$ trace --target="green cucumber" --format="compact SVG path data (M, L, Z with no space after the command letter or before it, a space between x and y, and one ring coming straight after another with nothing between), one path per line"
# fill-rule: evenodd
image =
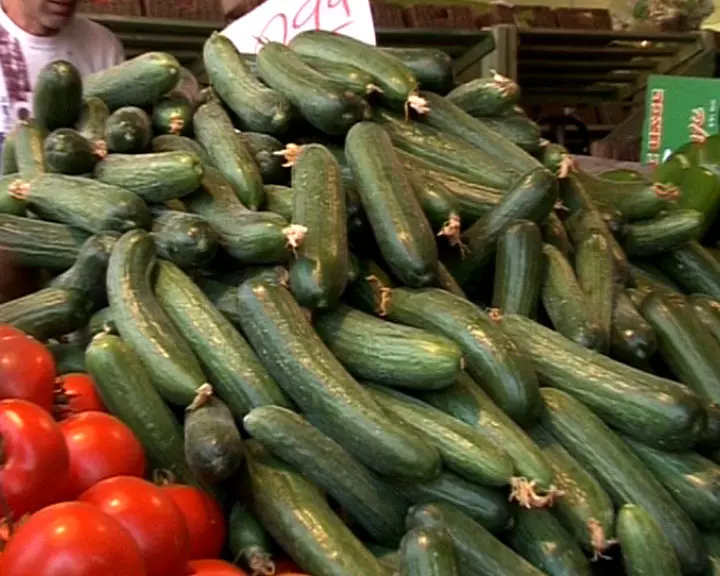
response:
M715 299L720 299L720 263L713 257L711 253L697 242L690 242L674 250L660 254L657 258L657 263L660 269L689 293L704 293Z
M194 154L206 165L210 165L210 160L204 148L199 143L192 139L185 136L179 136L171 134L164 134L153 138L151 142L151 148L153 153L174 152L178 151L187 152Z
M19 189L14 194L17 198L24 199L32 212L44 219L63 223L91 233L106 231L114 231L123 232L137 228L147 228L150 223L150 215L144 201L126 189L82 177L53 174L46 174L35 178Z
M552 245L560 251L566 258L569 257L574 248L562 221L555 212L550 212L545 220L540 223L543 241L548 244Z
M218 236L214 229L202 217L192 214L171 210L163 210L155 214L151 229L157 252L159 257L170 261L182 268L202 267L210 263L215 256L218 246Z
M663 532L662 527L651 514L640 506L626 504L619 510L617 530L619 539L621 543L623 563L627 576L678 576L682 574L680 563L671 543Z
M354 94L363 98L375 92L379 92L380 88L373 84L374 79L373 76L355 66L346 64L340 64L320 59L308 57L304 57L300 55L301 59L312 68L323 75L335 84L341 91L349 91Z
M27 212L26 206L26 202L11 195L14 190L18 189L24 185L23 181L18 178L16 173L3 176L0 176L0 214L6 214L16 216L26 216Z
M401 571L406 576L459 576L458 572L453 541L447 529L441 526L431 526L427 527L419 526L407 532L401 543Z
M500 117L477 117L478 120L489 129L493 131L513 144L531 154L536 155L540 152L542 142L540 126L523 113L513 113L506 116Z
M611 330L614 300L613 271L613 260L610 246L603 234L592 234L578 245L575 258L575 268L578 282L587 299L588 308L595 318L600 330L601 349L605 351L609 350L611 341Z
M231 477L240 466L244 457L244 445L233 415L228 407L220 400L213 396L211 387L207 386L198 392L198 398L185 410L184 433L184 448L186 461L193 472L199 477L214 485Z
M635 260L630 266L631 278L631 283L636 289L646 293L657 291L655 292L682 294L682 290L676 283L657 268L646 261L639 261Z
M690 301L694 309L696 314L705 326L713 335L717 342L720 344L720 302L705 295L700 294L691 296Z
M420 88L444 95L451 91L454 85L454 71L452 58L444 51L432 48L396 48L382 47L382 51L400 60L415 76L419 84Z
M45 135L43 128L33 119L19 121L14 130L16 134L14 144L16 161L19 175L23 180L30 180L46 172L43 143Z
M592 553L594 560L602 557L607 548L614 543L615 513L613 502L597 480L589 473L541 426L532 429L529 433L553 471L557 488L562 495L554 501L551 511L585 551Z
M636 182L645 180L645 177L638 171L626 168L619 168L605 171L599 174L599 177L605 180L609 180L615 182Z
M339 362L320 340L300 307L284 287L256 280L249 280L241 285L238 291L238 311L245 334L270 374L306 414L310 421L370 468L386 475L415 478L428 478L436 474L439 466L439 454L424 441L389 420L369 392L352 379Z
M87 348L85 360L88 372L93 378L104 405L130 428L141 443L150 461L155 468L170 471L178 481L194 483L195 478L185 460L182 427L157 391L139 355L118 336L106 334L96 335Z
M395 547L403 536L403 524L407 503L403 497L378 479L334 441L297 414L280 406L265 406L251 411L243 420L244 427L253 438L284 461L295 467L317 486L324 490L350 514L368 533L376 542Z
M500 490L469 482L461 477L448 471L443 471L437 478L424 482L392 482L413 504L424 504L434 502L442 502L455 507L473 519L489 531L495 533L504 531L512 525L513 519L505 492Z
M720 447L720 405L713 403L706 403L705 407L707 419L705 427L702 434L697 442L704 448L716 448Z
M83 244L89 236L87 233L65 225L46 221L7 214L0 214L0 254L9 258L15 263L22 266L43 268L56 271L64 271L73 265Z
M641 311L643 316L653 327L657 336L659 352L665 362L679 379L701 397L711 402L720 403L720 346L695 313L693 307L684 298L654 293L644 300Z
M720 525L720 466L694 452L670 453L657 450L630 439L625 440L653 474L697 525L706 530L716 530Z
M265 198L264 209L277 214L281 216L289 222L292 220L292 216L294 197L294 193L293 189L287 186L275 185L264 185L264 194Z
M114 247L108 266L107 283L108 300L113 313L116 328L125 341L135 350L146 367L157 389L168 401L184 407L190 404L195 397L196 391L205 381L200 365L192 351L161 306L153 291L152 278L156 262L154 244L151 236L143 231L137 230L124 234Z
M517 220L526 220L537 222L544 220L550 212L557 199L557 187L556 180L546 169L538 169L527 174L504 196L499 204L465 231L463 238L468 246L468 253L463 257L457 254L449 265L450 270L459 282L463 286L476 276L478 271L494 257L498 240L504 231Z
M89 314L82 294L76 291L60 288L49 287L19 298L0 304L0 324L9 324L40 341L44 341L51 337L61 336L83 328L89 319Z
M226 104L240 120L243 129L270 134L282 134L287 130L292 114L291 106L287 98L278 92L267 87L255 77L229 38L214 31L205 43L203 50L203 59L210 82L213 88Z
M543 426L592 474L596 477L607 491L617 506L633 503L646 509L671 543L685 574L701 574L707 565L707 554L699 533L687 514L682 510L627 445L596 416L582 404L565 393L558 390L543 387L542 392L545 403L541 418Z
M178 151L135 155L111 154L96 165L93 177L104 183L123 187L137 195L148 203L161 203L186 196L197 189L201 182L204 174L203 166L198 156L187 152Z
M358 262L358 278L346 289L346 298L349 303L367 313L383 317L387 316L390 296L393 284L389 276L378 264L371 260L363 260Z
M512 460L516 476L525 478L542 492L550 491L555 481L553 471L539 449L528 435L500 409L478 385L468 375L462 374L454 385L444 390L423 394L421 398L436 408L471 426L489 441L505 450Z
M563 145L547 141L543 141L541 145L541 149L538 156L544 166L554 174L559 177L562 173L564 179L570 171L575 165L574 159L567 149Z
M516 521L510 534L508 540L511 547L532 564L550 576L563 576L572 574L574 576L588 576L592 573L589 562L570 533L565 529L548 509L530 510L520 508L516 514Z
M440 236L444 236L452 246L459 246L460 238L461 219L459 215L459 206L454 197L440 181L431 179L424 179L421 175L408 171L406 173L424 213L435 232Z
M353 127L347 135L345 149L348 160L357 184L363 207L385 260L393 273L407 285L416 287L430 284L434 279L437 266L437 249L431 228L414 193L413 189L393 149L390 139L383 129L376 124L363 122Z
M612 315L611 344L612 355L620 361L639 368L646 366L648 361L655 353L657 349L657 341L654 329L642 316L625 291L621 290L616 293Z
M151 119L155 134L191 135L193 131L193 126L192 122L194 110L193 104L183 96L179 95L167 96L155 103L152 109Z
M46 131L51 132L60 128L71 128L79 118L82 105L83 83L80 73L73 64L64 60L54 60L43 67L38 74L34 84L33 103L33 112L38 122Z
M720 188L716 172L702 166L690 167L684 172L679 187L682 191L677 202L677 206L682 209L693 209L699 211L703 216L703 232L705 232L712 226L720 207Z
M705 425L704 411L698 398L686 388L674 382L632 368L571 342L557 333L523 316L510 315L503 318L502 328L514 341L525 356L531 360L542 384L566 391L584 403L609 424L632 437L657 447L670 450L687 448L693 444Z
M542 252L542 240L540 231L536 223L521 220L507 228L499 238L495 266L495 273L493 293L493 307L507 314L520 314L534 317L536 313L544 269L544 256Z
M90 173L101 158L103 153L98 150L95 145L75 130L67 128L61 128L49 134L44 143L44 155L48 171L72 175L78 175Z
M79 373L86 373L85 358L85 344L78 342L57 342L50 340L45 345L52 355L56 366L57 374L61 375Z
M462 352L452 341L425 331L388 322L341 304L332 311L319 315L314 322L315 329L331 351L355 377L392 387L426 390L442 389L453 383L462 369Z
M556 331L572 342L591 349L603 350L607 343L597 316L596 310L588 305L588 297L583 290L571 265L561 252L553 246L545 244L541 249L546 262L546 269L541 288L541 297L543 305Z
M466 294L442 262L438 262L438 266L437 271L435 287L441 288L461 298L467 298Z
M288 181L288 170L285 164L284 157L279 153L285 150L285 146L278 140L270 135L258 133L246 132L245 133L239 132L238 136L245 141L255 159L260 170L263 181L265 185L272 184L286 184Z
M86 76L83 80L83 94L86 99L93 97L103 100L112 111L125 106L150 107L164 95L172 90L178 82L180 70L180 66L177 60L172 55L162 52L147 52L139 56L107 69Z
M416 290L397 288L391 292L388 316L389 320L423 329L443 335L456 343L464 352L468 371L475 380L482 383L486 391L498 405L514 420L522 425L531 425L537 417L540 402L537 380L530 364L519 352L516 346L482 310L470 302L442 290L431 288Z
M342 185L339 165L331 153L324 146L311 144L303 147L292 169L293 209L292 226L298 228L301 239L293 247L295 256L290 265L290 289L300 305L312 309L325 309L333 307L345 290L348 273L348 250L345 195Z
M460 575L466 576L540 576L544 574L512 551L479 524L453 506L443 503L429 503L413 506L408 512L406 522L408 530L420 526L428 527L443 526L449 531L455 547Z
M393 390L373 385L369 390L379 405L394 418L399 419L438 450L447 468L469 481L488 486L504 486L510 483L513 470L512 462L507 453L468 425L444 413L421 401Z
M332 135L343 135L357 122L369 119L371 115L370 108L362 98L348 91L344 91L334 82L308 65L291 49L278 42L269 42L263 45L257 56L257 64L260 77L265 83L284 95L311 125L325 133Z
M321 492L296 470L272 456L256 442L251 441L246 444L250 486L256 512L260 520L273 537L305 572L330 576L385 576L385 572L378 562L330 508Z
M703 219L702 214L695 210L677 210L651 220L626 225L622 231L621 241L626 254L631 257L636 256L648 256L660 254L678 248L687 242L698 239L701 234Z
M275 567L271 559L271 546L270 537L257 519L246 505L238 501L232 507L227 521L228 541L227 546L235 562L242 561L253 573L264 574L271 574L275 572Z
M145 152L152 140L152 127L150 117L139 107L124 107L118 109L108 117L105 127L105 138L108 151L116 153L133 154Z
M519 87L514 81L492 71L491 76L478 78L457 87L447 95L447 99L473 116L498 116L507 111L517 104L519 97Z
M78 120L75 127L79 134L92 143L94 147L98 152L103 154L107 152L107 145L105 141L105 133L106 123L110 115L109 109L103 100L96 98L86 98L83 103Z
M0 174L4 175L18 173L18 168L15 147L16 136L17 132L14 128L6 136L0 150Z
M205 148L213 164L231 184L237 196L245 206L253 210L259 208L263 200L262 176L258 167L248 146L236 136L230 118L218 102L209 102L199 107L195 113L194 122L197 140Z
M91 336L103 333L113 334L117 334L115 328L111 310L109 306L104 308L103 308L92 315L88 323L88 330Z

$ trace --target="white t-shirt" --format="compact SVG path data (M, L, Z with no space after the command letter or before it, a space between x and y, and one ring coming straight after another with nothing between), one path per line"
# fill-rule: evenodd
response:
M124 61L123 48L118 39L106 28L81 16L76 16L71 23L58 34L51 37L40 37L31 35L18 27L7 15L0 5L0 149L7 133L11 130L18 118L30 111L32 104L32 93L37 75L46 64L59 59L71 62L83 76L105 69Z

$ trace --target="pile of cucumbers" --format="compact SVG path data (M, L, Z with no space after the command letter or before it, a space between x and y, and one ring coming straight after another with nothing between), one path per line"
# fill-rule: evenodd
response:
M46 66L37 79L33 118L19 122L3 147L0 183L0 254L19 266L43 269L45 284L40 291L0 305L0 323L10 323L50 345L61 371L87 370L95 379L107 406L140 437L154 468L213 492L229 513L228 557L256 574L273 574L272 555L281 549L312 576L505 576L615 574L662 576L720 574L720 266L713 248L718 238L720 139L713 136L680 149L651 179L623 169L596 176L582 172L564 148L541 140L537 126L518 108L519 88L497 73L456 87L449 57L438 50L378 48L326 32L304 32L286 46L268 41L253 59L240 55L226 37L213 33L203 50L210 86L204 88L167 53L149 53L85 79L62 60Z

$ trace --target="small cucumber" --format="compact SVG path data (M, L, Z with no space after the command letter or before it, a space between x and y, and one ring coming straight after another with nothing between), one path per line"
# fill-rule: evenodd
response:
M510 109L518 103L519 95L519 87L514 81L493 71L489 77L478 78L457 87L447 95L447 99L473 116L498 116Z
M545 220L540 223L543 241L548 244L552 245L560 251L565 257L569 257L573 249L572 243L562 222L555 212L550 212Z
M711 253L697 242L690 242L674 250L658 255L657 262L660 269L689 293L704 293L717 300L720 299L720 263L713 257Z
M95 150L104 155L107 151L107 145L105 139L105 133L106 123L110 115L110 111L104 101L98 98L89 98L84 100L77 123L75 127L79 134L92 143Z
M151 121L156 134L160 135L165 134L182 135L187 136L192 134L193 130L193 126L192 122L194 110L193 104L183 96L179 95L167 96L155 103L152 109Z
M68 128L61 128L49 134L44 143L44 152L46 164L48 171L72 175L78 175L90 173L101 158L104 152L97 149L95 145L75 130Z
M19 175L23 180L30 180L46 172L43 143L45 135L42 127L33 119L19 121L15 129L15 140L14 144L16 161Z
M276 185L265 185L264 190L265 200L264 209L277 214L281 216L289 222L292 220L293 202L294 192L292 188L286 186Z
M288 181L289 172L285 164L284 157L278 153L285 150L285 146L278 140L270 135L258 133L246 132L239 132L238 137L245 141L255 159L255 161L259 168L265 185L272 184L286 184Z
M171 210L163 210L155 215L151 229L157 252L159 257L170 261L182 268L189 268L202 267L210 263L215 256L218 246L218 236L214 229L202 217L192 214Z
M195 401L186 409L184 427L184 448L186 461L193 472L199 477L214 485L227 479L240 467L244 457L244 445L232 413L222 401L213 396L211 387L207 385L199 390Z
M678 248L687 242L698 239L701 234L703 219L702 214L695 210L677 210L648 221L629 224L623 228L621 238L622 246L628 256L648 256L660 254Z
M705 326L713 335L716 341L720 344L720 302L710 297L700 294L691 296L690 301L697 316Z
M663 532L662 527L646 510L639 506L628 504L621 508L618 515L617 530L619 539L621 543L623 563L627 576L679 576L683 573L680 564L671 543Z
M89 314L84 300L81 293L71 290L50 287L42 289L31 294L0 304L0 324L9 324L40 341L44 341L51 337L61 336L78 330L85 326L89 318Z
M62 60L54 60L43 67L38 74L34 84L33 103L33 113L38 122L46 131L51 132L60 128L71 128L79 118L82 102L83 85L81 75L72 63Z
M271 548L270 537L248 507L241 502L236 502L232 507L228 520L228 548L236 562L241 561L254 573L263 574L271 574L275 572L275 568L271 558Z
M578 245L575 258L575 268L578 282L587 299L588 307L595 318L600 330L600 350L608 351L610 347L612 319L614 299L613 272L613 260L610 246L603 234L592 234Z
M394 48L382 47L382 51L400 60L415 76L423 90L428 90L443 95L447 94L454 86L454 71L452 58L444 51L432 48Z
M192 139L185 136L180 136L169 134L154 137L151 142L151 148L153 153L174 152L180 151L194 154L206 165L211 165L210 160L204 148L199 143Z
M407 532L401 543L401 575L406 576L459 576L453 541L448 530L441 526L431 526L427 527L419 526Z
M149 116L140 108L130 106L118 109L109 116L105 125L105 138L108 151L117 153L134 154L145 152L152 140L152 125Z
M655 353L657 349L657 341L654 330L650 324L644 319L625 291L621 290L616 293L612 315L611 344L612 355L619 360L637 368L642 368L646 366L648 361Z

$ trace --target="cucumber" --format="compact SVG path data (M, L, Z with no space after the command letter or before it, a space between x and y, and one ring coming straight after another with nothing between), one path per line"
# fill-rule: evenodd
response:
M716 341L720 344L720 303L716 300L704 295L700 294L691 296L690 301L697 316L714 337Z
M41 126L33 119L19 121L14 130L16 134L14 144L16 161L19 175L23 180L30 180L46 172L43 143L45 135Z
M345 290L348 273L348 256L345 193L342 188L340 170L337 161L325 147L311 144L303 147L292 169L293 207L292 225L302 231L298 246L291 244L295 256L290 267L290 289L300 305L312 309L325 309L333 307Z
M701 574L707 564L707 553L698 531L688 516L676 503L627 445L596 416L582 404L563 392L545 387L542 392L545 403L541 418L543 426L592 474L596 477L607 491L617 506L633 503L645 509L659 525L662 531L671 543L685 574Z
M407 576L459 576L458 572L453 541L447 529L441 526L432 526L428 527L418 526L407 532L401 543L401 569L403 574Z
M523 113L514 113L501 117L477 117L478 120L489 129L495 132L500 136L511 142L528 153L534 155L538 155L540 151L542 142L541 135L541 130L538 124L533 121Z
M707 418L706 425L698 441L702 448L715 448L720 447L720 406L714 403L706 403L705 407Z
M292 115L291 105L287 98L278 92L267 87L255 77L231 41L226 37L214 31L205 43L203 50L203 61L212 87L239 119L243 129L276 135L284 133L287 129Z
M463 238L468 246L468 252L464 258L458 255L448 265L450 270L461 285L465 286L478 271L494 257L498 240L504 231L517 220L526 220L537 222L544 220L550 212L557 199L557 187L556 180L546 169L538 169L531 172L525 176L504 196L499 204L465 231Z
M593 314L600 329L601 350L608 351L610 347L613 309L614 302L613 269L613 259L609 244L603 234L592 234L578 245L575 260L575 268L579 285L586 296L589 310Z
M117 334L112 315L112 311L109 306L104 308L103 308L92 315L88 323L88 330L91 336L103 333L112 334Z
M232 413L224 403L213 395L212 388L208 385L199 391L196 400L185 410L184 433L184 444L185 458L189 466L197 476L204 479L211 484L216 484L230 478L240 466L244 458L244 445Z
M444 236L451 246L459 246L461 221L458 204L453 196L442 183L436 180L424 179L419 175L411 172L406 173L424 213L432 227L438 236Z
M270 135L258 133L247 132L245 133L238 133L238 136L245 141L255 159L255 161L260 170L263 181L266 185L271 184L286 184L288 181L288 170L285 166L285 162L283 156L278 154L286 148L280 141Z
M348 288L346 292L346 300L354 306L367 313L383 317L387 316L389 303L393 285L389 276L378 264L371 260L363 260L358 262L358 278Z
M407 285L416 287L430 284L434 279L437 267L437 249L431 228L424 215L410 183L395 154L390 139L381 126L370 123L360 123L351 129L347 136L345 149L352 172L357 183L364 210L371 225L376 240L385 260L393 273Z
M227 546L236 563L241 561L254 572L261 574L271 574L275 572L275 566L271 559L270 548L270 537L259 522L246 505L239 501L232 506L227 522L228 541Z
M646 446L630 439L625 440L653 474L699 527L708 530L716 530L720 524L720 466L694 452L673 453L663 452Z
M24 186L14 192L15 197L25 200L30 210L38 216L44 219L63 223L87 232L94 233L105 231L114 231L123 232L137 228L147 228L150 223L150 215L144 201L126 189L82 177L53 174L46 174L35 178Z
M60 128L71 128L79 118L82 105L83 83L80 73L71 62L63 60L54 60L43 67L38 74L34 84L33 99L33 113L38 122L46 131L51 132Z
M202 267L210 263L215 256L218 246L218 236L214 229L202 218L196 215L172 210L163 210L155 215L151 229L157 253L159 257L170 261L182 268Z
M218 396L226 403L239 422L252 408L269 404L290 407L288 400L260 363L256 355L241 335L222 315L191 279L171 263L160 261L158 265L158 270L155 282L155 294L160 304L205 368Z
M467 299L467 296L455 279L450 273L442 262L438 262L438 266L437 271L435 287L441 288L459 297Z
M44 143L44 155L48 171L72 175L78 175L90 173L101 158L104 152L99 151L95 145L73 129L61 128L49 134Z
M704 217L703 232L705 232L712 226L720 207L720 186L717 178L716 171L700 166L695 166L685 171L679 186L682 191L677 202L678 207L684 209L693 209L699 211Z
M170 471L178 481L195 484L195 477L185 460L182 428L151 382L150 375L136 352L118 336L99 333L90 343L86 351L86 366L95 383L105 406L131 429L142 445L150 461L155 468Z
M86 99L93 97L103 100L112 111L126 106L150 107L165 94L171 91L178 82L180 66L177 60L172 55L162 52L147 52L139 56L107 69L86 76L83 80L83 94Z
M14 190L20 189L24 186L24 182L18 178L16 174L12 174L4 176L0 176L0 214L6 214L16 216L25 216L27 212L26 207L26 202L18 198L14 198L11 194Z
M646 295L651 292L657 292L682 294L682 289L672 280L657 268L645 261L640 262L636 261L630 265L631 279L631 284L638 290L642 292Z
M6 136L0 150L0 174L4 175L18 173L18 168L15 147L16 136L17 132L16 129L12 129Z
M674 250L658 255L657 262L660 269L689 293L697 292L706 294L717 300L720 299L720 263L713 257L711 253L697 242L690 242Z
M152 277L155 267L155 251L152 238L148 233L138 230L124 234L116 244L111 255L108 267L107 282L108 299L113 315L116 328L125 341L136 351L149 373L154 385L167 400L183 407L189 405L195 397L196 390L206 381L198 361L190 348L161 306L153 291Z
M651 220L626 225L622 231L621 241L626 254L631 257L636 256L649 256L663 253L678 248L687 242L698 239L701 234L703 219L702 214L695 210L677 210Z
M191 135L193 131L193 126L192 121L194 110L194 106L188 99L180 95L168 96L155 103L152 109L151 119L155 134Z
M638 576L653 575L662 576L680 576L682 573L680 564L671 543L663 532L662 528L650 513L639 506L628 504L622 507L619 512L617 529L622 548L623 565L628 576Z
M194 279L195 282L212 303L215 308L236 328L240 328L240 318L237 309L237 300L236 296L237 286L228 284L209 278L204 278L199 276ZM263 268L267 281L272 281L270 277L275 280L279 280L274 267ZM287 271L283 268L277 267L282 270Z
M590 564L571 535L565 529L549 510L529 510L520 508L516 514L516 520L508 540L511 547L532 564L550 576L563 576L567 575L588 576L592 573Z
M85 358L85 347L84 343L74 342L69 343L61 342L57 342L50 340L45 345L52 355L56 366L57 374L61 375L79 373L86 373Z
M75 127L79 134L92 143L95 149L99 153L104 155L107 151L107 145L105 141L105 133L106 123L110 115L109 109L103 100L96 98L87 98L83 102L79 117Z
M428 527L443 526L449 531L455 547L460 575L467 576L539 576L544 574L504 545L479 524L453 506L441 502L413 506L408 512L406 523L408 528L412 529L419 526Z
M300 307L284 287L256 280L249 280L241 285L238 291L238 311L245 334L271 375L306 414L311 422L371 469L385 475L414 478L429 478L438 472L439 454L421 439L390 421L373 399L369 392L353 380L316 334Z
M308 57L304 57L300 55L302 60L313 69L323 75L334 84L340 91L348 91L362 98L375 92L379 92L381 89L373 84L373 76L353 65L335 63L320 59Z
M563 145L547 141L543 141L541 147L538 157L544 166L554 174L562 179L566 178L572 169L576 167L574 159L567 149Z
M251 411L243 420L244 427L253 438L278 457L296 468L318 487L324 490L354 518L375 541L393 547L397 546L403 534L403 522L408 503L401 495L379 480L338 444L309 423L301 416L289 410L276 406L265 406Z
M647 362L655 353L657 349L657 341L653 327L644 319L625 291L620 290L616 293L612 315L611 344L612 355L620 361L639 368L646 366Z
M588 305L588 297L582 289L570 263L555 247L547 244L542 246L542 251L546 264L546 269L542 284L541 295L542 302L555 330L569 340L584 347L601 351L605 349L607 342L601 326L595 309Z
M206 150L213 164L231 184L237 196L245 206L253 210L259 208L263 200L262 176L249 148L236 136L230 118L218 102L209 102L199 107L195 113L194 122L197 140Z
M519 87L514 81L492 71L491 76L478 78L457 87L447 95L447 99L457 106L474 116L498 116L509 110L518 103L519 95Z
M6 214L0 214L0 254L11 258L14 263L22 266L43 268L55 271L64 271L73 265L83 244L90 235L84 232L66 225Z
M137 154L146 151L152 139L152 129L150 117L140 108L134 107L124 107L118 109L108 117L105 127L105 139L108 151L116 153Z
M479 433L496 446L500 446L507 452L513 463L516 476L525 478L541 492L550 492L555 481L553 471L539 449L527 434L505 414L471 378L463 374L452 387L445 390L423 394L421 398L436 408L471 426ZM542 496L537 501L530 504L538 504L542 502ZM515 496L523 496L516 491Z
M609 180L615 182L633 182L644 181L645 177L638 171L626 168L619 168L605 171L599 174L599 177L605 180Z
M370 108L362 98L348 91L343 91L335 82L328 80L325 76L308 65L291 49L278 42L266 42L257 55L257 64L260 77L266 84L284 95L310 124L325 133L332 135L343 135L357 122L369 119L371 115Z
M97 180L112 185L121 186L134 193L148 203L161 203L186 196L197 189L201 182L204 174L203 166L198 156L187 152L178 151L174 152L143 154L139 155L111 154L96 165L94 175Z
M419 84L420 88L444 95L451 91L454 85L454 71L452 58L444 51L432 48L396 48L382 47L382 51L400 60L415 76Z
M563 223L555 212L550 212L545 220L540 223L543 241L548 244L552 245L560 251L566 258L569 257L574 248Z
M151 142L151 148L153 153L172 152L180 151L192 153L200 159L205 165L210 165L210 160L204 148L199 143L192 139L185 136L179 136L171 134L164 134L153 138Z
M256 442L251 441L246 444L250 485L256 512L260 520L273 537L305 572L330 576L385 576L385 572L378 562L329 507L320 491L297 471L271 455Z
M278 214L288 221L292 221L292 216L294 191L290 187L278 185L264 185L264 192L265 199L264 210Z
M535 317L544 271L544 256L542 252L542 240L540 231L536 223L521 220L509 226L499 238L495 266L495 273L493 293L493 307L509 314L519 314Z
M676 383L627 366L570 342L559 334L523 316L511 315L503 317L502 328L532 362L542 384L566 391L584 403L610 425L638 440L663 449L679 450L692 446L704 426L704 412L698 398L686 388Z
M441 502L454 506L491 532L495 533L504 531L512 525L513 519L507 497L504 492L494 488L490 488L472 483L448 471L443 471L437 478L424 482L392 482L414 504L424 504L434 502Z
M487 486L504 486L510 483L513 471L512 462L506 452L481 435L468 425L416 399L393 390L372 385L369 390L378 404L395 419L399 419L438 450L446 467L467 480Z
M595 560L602 558L604 553L614 542L613 538L615 531L615 510L611 499L596 479L590 474L542 427L538 426L532 429L529 433L553 471L557 488L562 496L554 501L551 511L585 551L592 553Z
M658 341L659 351L663 359L677 377L701 397L712 402L720 403L720 348L712 335L705 327L695 313L691 304L682 298L653 293L646 298L642 306L641 312L643 316L654 328Z
M0 304L0 324L8 324L40 341L44 341L51 337L61 336L83 328L89 319L89 314L84 300L81 293L71 290L50 287L10 301Z
M485 313L472 303L442 290L431 288L416 290L398 288L391 291L388 320L424 329L443 335L456 343L464 353L468 371L475 380L483 383L485 390L498 405L514 420L522 425L531 425L537 417L540 402L537 380L532 368L513 343Z

